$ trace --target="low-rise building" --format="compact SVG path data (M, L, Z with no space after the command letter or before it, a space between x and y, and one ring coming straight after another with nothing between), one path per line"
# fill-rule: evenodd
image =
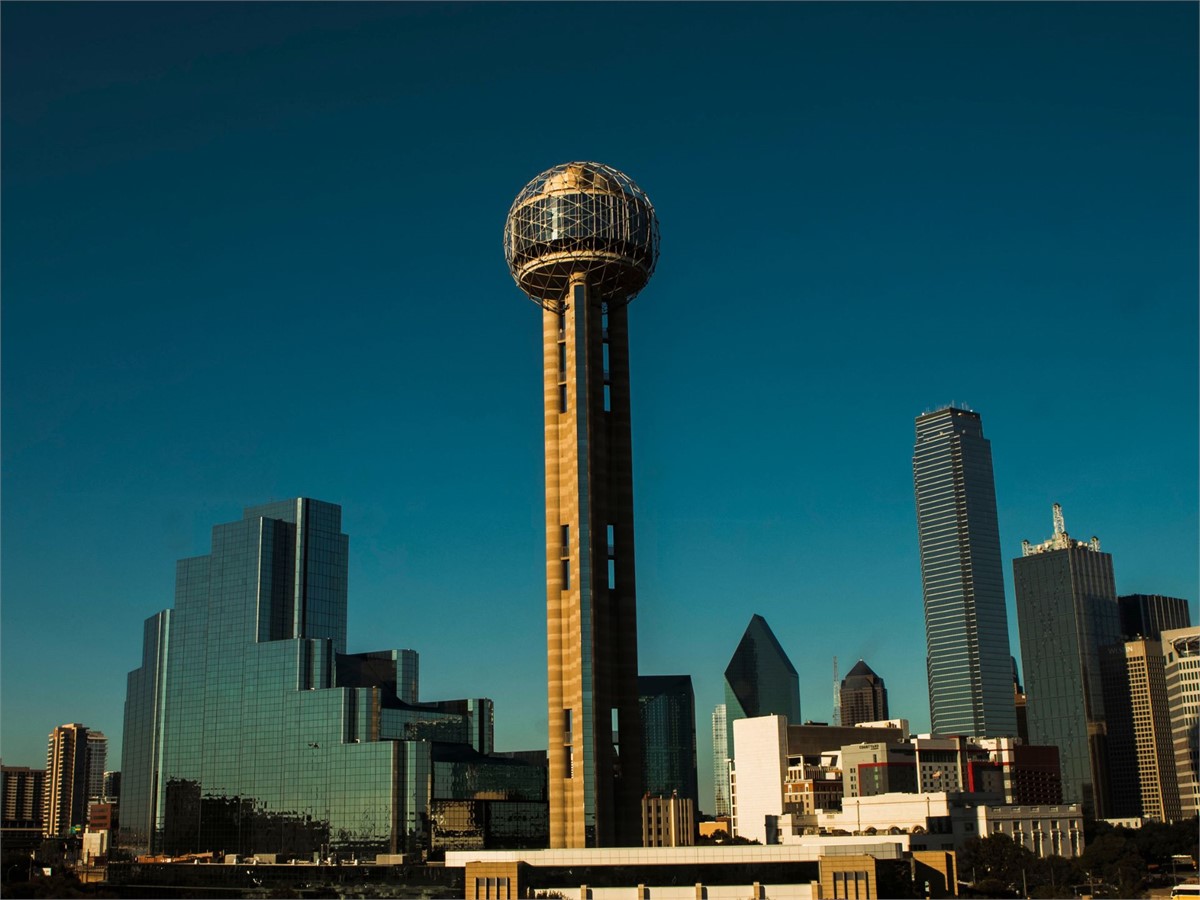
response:
M846 743L863 740L889 745L900 743L907 734L907 722L900 720L847 727L811 724L789 725L785 716L765 716L734 721L733 726L736 754L729 774L733 834L766 843L774 839L767 833L771 819L791 813L799 816L819 808L821 803L838 804L842 788L833 782L840 779L839 749Z
M695 807L691 798L682 798L676 794L669 797L642 797L642 815L643 847L672 847L693 846L695 842Z
M1022 805L1057 805L1062 803L1062 781L1058 747L1024 744L1018 739L1010 738L980 739L978 744L1000 768L1004 803Z
M1084 850L1083 817L1081 804L1037 805L1008 805L1000 803L979 803L975 795L959 792L915 793L898 793L845 799L843 811L818 813L816 820L819 830L831 834L868 835L905 835L907 849L958 850L971 838L1003 833L1039 857L1055 855L1072 859Z
M728 846L656 848L559 849L535 851L453 852L446 854L445 867L465 869L465 897L469 900L509 900L529 896L557 896L592 900L810 900L829 897L871 898L912 895L913 881L930 897L952 896L957 892L954 853L905 852L899 841L888 838L835 840L807 837L783 846Z
M1083 818L1081 804L1059 804L1055 805L1010 805L1000 806L984 805L976 808L979 837L1004 834L1039 857L1060 856L1068 859L1078 857L1084 849Z

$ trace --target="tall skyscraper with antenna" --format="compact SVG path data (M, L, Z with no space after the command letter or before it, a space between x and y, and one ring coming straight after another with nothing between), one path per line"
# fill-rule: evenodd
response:
M553 167L537 176L518 194L509 212L504 233L505 255L515 282L542 310L545 437L546 556L548 667L550 842L553 848L641 845L642 772L637 653L628 328L627 303L646 285L657 263L659 235L654 209L645 193L626 174L595 162L573 162Z
M917 416L913 467L927 643L927 669L932 727L934 733L987 737L1014 737L1017 733L1000 544L990 444L984 437L979 414L952 406Z
M1082 803L1086 815L1101 818L1113 815L1109 773L1108 730L1102 671L1105 649L1121 642L1120 619L1111 554L1100 551L1100 540L1076 541L1066 531L1061 506L1053 504L1053 536L1037 545L1022 541L1023 555L1012 562L1027 701L1028 730L1031 743L1059 747L1064 803Z

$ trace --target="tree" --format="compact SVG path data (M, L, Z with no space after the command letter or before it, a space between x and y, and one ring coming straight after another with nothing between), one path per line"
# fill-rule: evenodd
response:
M959 856L958 870L961 876L970 876L974 882L997 882L1010 888L1022 884L1023 876L1034 870L1037 860L1033 853L1014 842L1011 837L1003 834L994 834L986 837L968 839Z
M1176 823L1146 822L1141 828L1135 829L1116 828L1115 832L1133 842L1145 863L1169 867L1173 855L1188 855L1193 857L1197 856L1198 834L1198 822L1196 816L1191 819Z
M1136 844L1122 834L1126 829L1115 829L1110 832L1100 834L1088 844L1080 859L1080 865L1090 876L1100 878L1117 897L1133 897L1139 894L1144 885L1147 869L1145 862L1139 853Z
M1051 856L1036 860L1033 870L1028 873L1029 893L1032 898L1060 898L1070 894L1070 886L1081 882L1084 876L1077 862L1058 856Z

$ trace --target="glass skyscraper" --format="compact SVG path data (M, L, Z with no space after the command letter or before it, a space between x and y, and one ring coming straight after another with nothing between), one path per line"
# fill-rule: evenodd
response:
M536 767L489 759L492 721L491 701L417 702L417 653L407 650L346 654L348 538L341 530L341 510L337 505L301 498L246 509L242 520L214 527L211 554L178 562L175 607L146 620L142 666L128 677L122 767L121 840L138 852L201 852L365 855L431 847L431 801L438 799L540 802L543 813L524 819L546 839L544 777ZM439 765L473 767L474 777L438 776ZM438 745L458 745L450 761Z
M734 758L734 722L739 719L782 714L792 724L800 724L801 717L798 673L764 618L756 614L752 618L725 671L725 720L728 758Z
M719 817L731 815L729 773L729 746L725 703L715 706L712 716L713 761L714 775L714 815Z
M1023 556L1012 561L1025 681L1029 738L1033 744L1059 747L1064 803L1082 803L1086 814L1099 818L1111 815L1102 661L1105 648L1121 642L1120 622L1111 555L1100 551L1097 538L1087 542L1072 540L1065 530L1059 506L1054 504L1054 537L1038 546L1023 542Z
M949 406L917 417L913 467L927 643L927 667L932 729L936 734L994 737L1016 736L1017 732L999 535L990 443L984 438L979 414Z
M649 796L671 797L675 793L681 798L693 800L693 809L699 808L694 690L690 675L669 676L639 676L638 681L642 728L644 789Z

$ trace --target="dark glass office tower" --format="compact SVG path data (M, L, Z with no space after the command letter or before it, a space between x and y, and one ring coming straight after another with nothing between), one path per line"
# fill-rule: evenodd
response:
M797 672L764 618L756 614L752 618L725 671L726 723L728 758L733 759L734 720L771 715L784 715L792 725L802 722Z
M979 414L949 406L917 417L913 465L927 644L927 670L933 733L993 737L1016 736L1017 730L1011 675L1008 631L990 443L984 438Z
M1119 597L1118 602L1121 630L1126 640L1132 640L1139 637L1154 641L1160 640L1162 631L1166 630L1187 628L1191 626L1189 605L1186 599L1155 595L1133 594Z
M841 682L840 691L841 726L853 726L861 722L883 721L888 718L887 692L884 682L861 658Z
M644 786L648 796L671 797L673 793L683 798L692 800L696 810L699 806L694 692L691 677L687 675L669 676L638 676L642 729Z
M491 748L492 703L485 699L426 704L416 701L417 654L405 649L346 655L348 537L341 531L341 509L335 505L302 498L247 509L242 520L214 527L211 554L178 562L175 607L146 621L142 666L128 678L123 759L122 844L134 850L174 854L198 852L366 855L429 848L431 800L544 801L544 774L517 772L512 762L494 763L478 750ZM438 744L456 745L455 762L472 768L473 776L438 778ZM512 783L510 795L498 790L496 781ZM475 806L473 822L489 820Z
M1023 556L1013 561L1019 631L1024 668L1029 736L1032 744L1058 746L1060 753L1064 803L1082 803L1087 815L1102 818L1111 812L1102 663L1103 648L1120 642L1121 634L1111 555L1100 551L1096 537L1089 542L1072 540L1065 530L1060 506L1054 505L1054 537L1037 546L1023 541Z

